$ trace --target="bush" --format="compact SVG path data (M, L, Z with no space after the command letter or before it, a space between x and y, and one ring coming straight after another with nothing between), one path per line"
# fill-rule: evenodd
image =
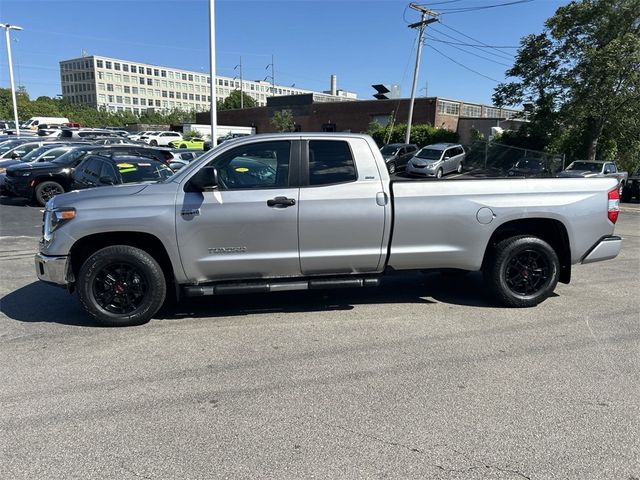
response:
M426 145L442 142L448 142L453 143L458 142L459 137L457 133L443 128L436 128L428 124L418 124L412 126L410 139L410 143L414 143L420 148ZM376 142L379 148L388 143L404 143L407 128L406 124L397 124L392 127L388 125L384 127L376 123L372 123L367 132Z

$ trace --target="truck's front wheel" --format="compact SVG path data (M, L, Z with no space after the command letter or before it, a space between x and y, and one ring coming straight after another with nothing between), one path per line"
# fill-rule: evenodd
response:
M82 264L77 279L77 287L80 301L85 310L101 324L105 326L130 326L143 324L149 321L162 305L166 294L166 283L162 268L152 256L143 250L128 245L116 245L107 247L97 251Z
M513 307L532 307L544 301L554 290L558 282L560 266L558 256L552 247L540 238L522 235L505 239L496 245L484 273L494 294L499 301L506 306Z

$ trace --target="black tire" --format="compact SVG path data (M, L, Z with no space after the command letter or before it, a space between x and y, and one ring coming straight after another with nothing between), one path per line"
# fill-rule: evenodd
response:
M48 200L52 198L56 195L64 193L64 188L58 183L54 181L43 181L36 186L34 193L34 198L38 205L45 206Z
M441 168L439 168L436 173L436 178L442 178L443 176L443 169Z
M624 187L621 193L621 202L630 202L630 201L632 198L632 193L630 188L626 187Z
M115 245L98 250L83 263L80 269L76 285L80 301L84 309L101 325L111 327L140 325L148 322L163 304L166 294L166 283L164 274L158 262L145 251L128 245Z
M180 147L180 149L185 149L187 148L186 144L181 144Z
M151 140L150 143L151 146L158 146L158 142L155 140Z
M457 173L460 174L463 172L464 166L463 168L463 164L464 163L460 162L457 169Z
M388 170L389 174L393 174L396 173L396 166L395 162L389 162L387 165Z
M490 253L491 257L484 271L485 277L493 294L501 304L510 307L524 308L536 306L550 296L558 283L560 267L558 256L552 247L548 243L537 237L523 235L509 238L502 241L496 245Z

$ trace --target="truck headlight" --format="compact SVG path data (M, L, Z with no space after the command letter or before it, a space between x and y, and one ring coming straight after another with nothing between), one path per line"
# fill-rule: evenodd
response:
M76 217L76 212L74 208L57 208L52 210L45 210L43 221L43 237L46 243L52 239L52 233L62 225L72 220Z

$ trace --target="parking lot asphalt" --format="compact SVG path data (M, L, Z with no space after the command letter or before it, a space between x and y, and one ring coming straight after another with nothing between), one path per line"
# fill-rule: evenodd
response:
M487 297L479 274L453 280L429 273L391 279L378 289L220 297L214 300L185 302L141 327L116 329L98 328L88 321L74 296L36 281L33 262L40 230L41 210L2 198L0 214L0 479L87 478L251 478L636 479L640 476L640 209L637 205L624 206L616 230L625 239L621 255L613 261L575 267L571 285L559 285L554 296L536 308L518 310L495 307Z

